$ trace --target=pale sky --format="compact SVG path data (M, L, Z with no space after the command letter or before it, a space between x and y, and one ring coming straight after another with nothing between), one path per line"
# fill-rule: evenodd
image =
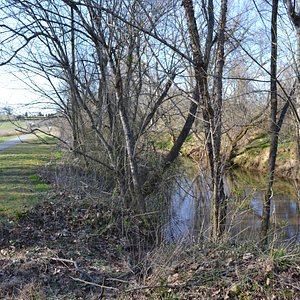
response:
M45 103L46 104L40 104L41 101L43 101L39 95L35 93L23 82L10 72L16 72L8 67L0 67L0 109L6 106L13 108L14 113L18 113L22 114L26 112L32 112L32 113L41 111L43 113L49 113L54 111L48 109L49 105ZM39 102L38 106L33 104ZM43 84L42 82L39 84Z
M6 106L9 106L13 108L15 113L36 112L40 111L44 113L53 112L53 110L49 110L49 104L40 104L34 107L33 103L40 102L42 101L41 96L35 93L24 83L12 74L23 76L12 72L16 72L16 70L5 66L0 68L0 109ZM261 53L261 60L266 61L269 59L269 34L269 28L263 28L263 24L260 19L257 12L253 7L253 3L249 3L249 9L244 8L239 6L243 6L249 2L244 1L232 1L232 5L236 5L236 7L231 7L231 10L235 13L241 12L240 16L241 20L246 19L245 23L246 25L253 24L249 29L250 31L248 44L243 45L247 48L249 44L252 48L248 50L252 53L255 49L259 53ZM281 39L285 39L285 43L279 42L280 49L280 53L284 55L284 58L289 59L286 53L291 53L291 49L289 49L289 43L293 44L293 40L288 40L292 37L286 33L294 32L286 15L284 13L285 24L281 24L279 28L279 35L282 35ZM261 46L267 45L266 51L252 44L252 38L255 39L262 38ZM35 79L39 87L47 89L47 83L40 79ZM270 16L270 11L267 11L265 23L269 26L268 19ZM287 32L282 31L280 28L284 28ZM262 10L264 15L266 12ZM269 8L265 3L266 8ZM267 55L266 60L264 55Z

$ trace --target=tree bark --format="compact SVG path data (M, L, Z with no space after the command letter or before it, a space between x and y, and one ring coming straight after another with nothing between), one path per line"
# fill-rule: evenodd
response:
M297 46L296 53L295 64L296 62L296 74L298 79L297 86L295 91L296 97L295 96L296 102L295 104L296 108L296 138L297 152L297 156L298 162L300 159L300 139L299 141L300 133L299 119L300 113L300 12L296 10L296 6L295 1L288 0L284 0L287 6L288 13L291 20L295 27L296 31Z
M129 164L133 186L134 191L133 195L140 212L143 213L146 211L146 208L142 192L138 168L134 152L135 142L134 137L131 131L128 115L126 108L124 104L123 93L123 84L121 75L120 66L118 62L114 63L112 57L110 59L112 65L114 69L115 82L116 94L119 109L119 114L124 136L127 154L128 156Z
M204 59L201 50L199 33L197 27L194 8L192 0L183 0L182 3L185 9L191 47L193 56L196 85L195 94L195 101L198 105L201 96L204 106L203 115L205 124L206 142L206 147L209 159L212 179L212 222L213 226L212 235L216 239L222 235L225 225L226 205L223 180L223 172L220 151L221 147L222 109L223 100L222 93L223 88L222 80L224 61L225 27L226 23L227 9L227 0L221 1L221 9L218 29L217 60L215 70L215 76L213 92L213 98L211 98L208 91L207 72L208 64L210 60L210 48L206 47L205 52L205 61ZM209 9L208 28L213 28L213 3L209 0ZM212 39L208 34L206 46L212 45Z
M77 150L82 150L80 149L79 148L79 139L78 118L78 112L76 99L75 84L75 73L76 69L75 62L75 41L74 14L74 10L72 6L71 9L71 61L71 70L70 74L71 78L70 79L71 83L70 87L71 113L72 128L73 138L73 151L75 156L77 156Z
M214 148L214 166L213 170L214 174L213 187L213 237L216 239L222 235L225 229L226 221L226 198L224 190L223 175L223 170L224 166L221 159L222 119L223 95L223 82L222 78L224 66L224 59L225 31L227 12L227 0L221 0L221 13L219 23L218 31L217 54L216 70L215 74L214 91L215 98L214 101L214 129L212 135L214 143L213 142Z
M270 125L271 142L269 155L268 176L268 187L265 195L264 204L262 223L262 240L264 244L267 242L267 238L268 232L270 225L270 213L271 201L273 196L273 192L272 190L273 186L278 144L279 128L277 124L277 108L278 104L277 97L277 26L278 4L278 0L273 0L272 9L271 32L271 64L270 68L271 80L270 88L271 98Z
M296 26L297 49L296 52L296 69L298 80L298 82L296 92L296 110L298 115L300 115L300 24ZM296 127L297 133L296 132L297 151L297 158L299 163L300 161L300 125L296 120Z

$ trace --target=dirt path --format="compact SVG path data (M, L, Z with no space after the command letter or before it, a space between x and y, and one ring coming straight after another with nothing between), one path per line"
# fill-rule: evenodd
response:
M24 135L11 139L7 141L3 142L0 143L0 151L16 145L26 141L26 140L34 138L35 136L31 134L27 134L29 135Z

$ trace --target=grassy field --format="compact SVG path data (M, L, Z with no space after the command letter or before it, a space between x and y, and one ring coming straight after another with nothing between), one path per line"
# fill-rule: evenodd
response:
M9 122L11 121L3 121L5 122L0 122L0 130L13 130L20 126L26 126L27 122L25 121Z
M38 168L51 160L53 153L53 145L42 144L35 141L35 143L23 143L0 152L0 213L11 217L20 215L25 210L44 198L49 187L42 181L37 174Z
M0 121L0 137L16 135L17 133L16 129L21 128L27 128L28 123L25 121L18 121L14 122L6 121Z
M2 136L0 134L0 143L3 142L4 142L11 139L18 137L18 135L16 135Z
M20 120L14 119L16 120L12 120L2 119L0 117L0 137L7 136L15 135L19 133L18 130L22 130L23 131L29 129L30 126L33 126L33 128L42 128L44 129L48 127L51 122L45 118L33 118Z

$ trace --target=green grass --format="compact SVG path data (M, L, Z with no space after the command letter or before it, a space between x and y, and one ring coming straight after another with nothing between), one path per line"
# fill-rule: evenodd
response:
M43 200L45 192L49 190L49 186L41 180L37 174L38 168L48 162L53 158L53 145L50 145L38 143L33 144L27 143L23 143L0 152L0 213L4 214L11 217L15 217L39 201Z
M2 136L0 134L0 143L3 142L4 142L11 139L18 137L18 135L16 135Z
M171 141L159 141L156 143L156 147L159 149L164 150L169 150L171 149L173 144L172 143Z
M49 185L45 183L38 183L40 184L36 184L34 188L35 188L35 190L39 192L43 192L49 190Z
M14 130L19 127L25 127L29 124L25 121L16 121L12 122L8 121L1 121L0 124L0 133L3 130Z
M270 146L270 136L266 133L263 132L259 134L251 141L245 147L244 152L246 152L250 155L255 155L253 156L260 154L265 148L269 148ZM279 140L278 149L278 150L292 148L293 146L293 142L287 139L283 140ZM286 156L290 155L288 154L288 152Z
M4 140L0 141L1 142L6 140L17 135L18 133L17 129L23 128L27 128L28 124L26 121L17 121L13 122L7 121L0 121L0 137L4 138Z
M270 136L265 132L261 132L253 138L248 141L248 143L240 148L238 156L234 159L234 163L242 167L256 170L260 171L264 173L268 171L268 161L270 146ZM277 175L284 177L286 176L289 177L291 173L289 168L294 164L295 156L295 143L287 138L280 138L278 144L277 159L276 163Z
M246 145L245 149L248 153L250 155L256 155L260 153L264 149L270 147L270 136L265 133L261 133L255 137L248 145Z

